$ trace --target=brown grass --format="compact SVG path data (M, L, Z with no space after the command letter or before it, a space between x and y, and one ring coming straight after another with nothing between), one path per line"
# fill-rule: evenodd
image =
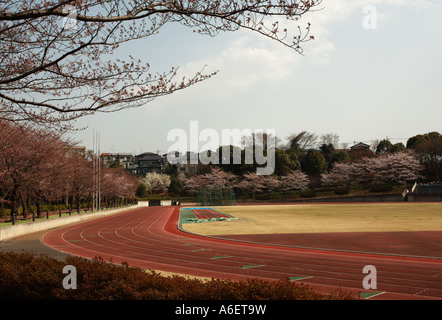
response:
M193 224L183 224L184 229L194 233L207 235L248 234L293 233L349 232L406 231L442 231L442 203L409 203L329 204L266 205L223 207L216 207L216 209L234 216L238 220L212 222Z

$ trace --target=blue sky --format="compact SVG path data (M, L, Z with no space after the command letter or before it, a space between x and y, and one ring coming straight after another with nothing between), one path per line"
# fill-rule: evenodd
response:
M303 56L269 39L261 37L249 31L223 33L213 38L194 34L191 30L179 25L168 25L156 36L129 44L119 53L123 56L128 53L149 63L154 71L166 71L173 67L180 67L180 72L189 75L207 65L207 71L220 70L215 77L175 94L157 99L142 107L109 114L98 114L80 119L76 125L89 127L73 136L81 144L92 150L93 129L100 133L102 152L127 152L135 154L150 151L166 152L174 142L167 141L168 131L179 128L189 132L190 121L198 121L199 129L211 128L219 132L224 129L274 129L277 137L284 141L287 136L304 130L318 134L334 133L339 135L341 143L366 142L389 137L393 143L406 141L411 136L432 131L442 132L442 75L442 30L441 26L442 8L437 0L324 0L321 11L309 13L300 20L301 25L311 21L315 40L304 44ZM363 22L367 16L363 10L368 4L376 8L377 29L364 29ZM296 28L295 24L287 28Z

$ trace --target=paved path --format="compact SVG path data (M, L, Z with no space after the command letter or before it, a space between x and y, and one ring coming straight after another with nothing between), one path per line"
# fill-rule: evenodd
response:
M43 254L59 260L64 260L68 254L55 249L44 244L41 240L44 234L48 232L47 230L34 233L8 240L4 241L0 241L0 251L9 252L13 252L20 253L24 251L29 253L38 255Z

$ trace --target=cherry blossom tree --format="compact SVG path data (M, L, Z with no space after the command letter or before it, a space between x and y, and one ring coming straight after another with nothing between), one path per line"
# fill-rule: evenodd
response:
M253 196L254 195L263 192L266 188L266 187L264 183L263 176L252 172L253 173L248 173L244 174L241 180L241 181L236 184L236 188L239 190L243 193L248 194Z
M310 181L307 175L299 170L293 171L285 176L279 177L275 175L260 175L254 172L248 173L238 176L222 170L217 167L213 167L210 173L202 175L195 175L186 179L185 182L185 189L191 194L195 194L201 187L212 186L218 186L224 188L232 187L244 194L254 195L261 193L269 193L277 191L301 190L308 188Z
M184 189L187 193L191 195L195 195L200 188L208 185L208 182L203 175L194 175L190 177L189 177L184 180Z
M276 176L272 175L260 175L254 172L250 173L247 173L242 176L234 186L238 190L242 193L246 194L253 195L261 193L269 193L278 190L280 186L280 181Z
M151 194L157 194L167 192L169 187L171 183L171 180L169 175L156 173L156 172L146 174L141 180L141 184L142 182L146 187L147 192Z
M117 203L121 204L121 201L135 198L136 192L139 185L139 179L120 167L114 167L112 168L103 168L101 175L101 188L102 197L104 201L108 206L112 203Z
M28 150L23 148L23 135L27 132L5 121L0 121L0 183L2 190L2 205L6 203L10 205L12 214L16 213L16 206L20 191L23 185L27 182L26 168L29 160L26 158Z
M392 154L386 152L374 158L363 158L361 161L353 163L336 163L330 173L321 175L321 182L325 185L338 186L360 184L364 185L371 184L380 184L384 183L395 184L404 184L410 181L415 181L422 178L422 173L423 167L413 153L404 151Z
M237 177L229 172L224 171L218 167L211 167L210 172L203 175L194 175L184 180L184 187L186 191L190 194L195 194L201 187L205 187L209 185L215 185L222 188L230 187L234 185L236 181Z
M307 175L299 170L296 170L280 178L280 185L279 187L281 191L303 190L308 188L310 184L310 180Z
M333 169L329 173L321 174L321 180L322 184L326 186L349 186L355 182L355 178L359 175L359 172L354 164L355 163L335 163Z
M2 207L6 206L10 207L12 216L17 216L18 208L21 204L25 218L28 206L35 205L37 216L40 216L42 211L41 206L42 202L58 202L67 198L71 209L74 204L79 211L82 201L90 201L94 191L93 184L93 163L86 155L75 151L73 143L55 131L42 128L35 128L28 125L24 126L0 119L0 199ZM134 198L136 189L138 185L138 179L121 168L106 168L102 173L103 188L104 194L115 199L123 199Z
M12 123L5 121L0 121L0 177L3 187L3 198L9 197L10 201L11 211L14 215L17 211L17 205L19 200L26 194L32 193L34 200L37 200L37 206L38 214L40 214L39 202L42 198L43 194L50 189L54 180L57 176L62 174L63 167L62 162L65 151L70 145L65 141L55 132L31 127L30 126L20 127Z
M280 43L302 54L301 44L312 39L309 23L301 24L297 21L320 4L323 0L256 0L166 1L70 0L33 0L19 1L7 0L0 2L0 110L0 118L10 121L30 121L41 124L57 124L96 112L110 112L140 106L158 97L174 93L212 77L216 73L205 73L203 65L200 72L179 79L176 66L164 72L153 72L149 64L131 56L119 59L113 57L119 46L157 34L167 24L178 23L198 33L213 36L225 31L249 30Z
M92 164L87 158L80 154L71 154L68 158L69 163L67 167L68 170L66 182L68 186L67 192L69 199L70 211L72 208L74 203L78 212L80 209L81 201L91 195L93 191L93 171Z
M262 192L266 193L270 193L279 190L281 183L277 176L271 175L263 175L259 176L261 177L263 188Z
M235 186L242 192L251 195L262 193L268 193L280 191L302 190L308 188L310 181L307 175L300 171L301 170L296 170L284 176L280 177L273 175L259 175L255 173L251 173L245 174L242 178Z
M408 152L400 152L392 154L383 154L376 158L371 159L367 162L367 166L372 173L372 183L379 183L404 184L409 181L415 181L422 178L422 172L424 168L415 155Z
M216 185L223 188L229 187L233 185L236 180L236 176L234 174L224 171L218 167L211 167L211 172L204 175L205 179L207 180L207 184Z
M136 191L138 187L138 179L132 175L128 172L121 168L112 168L114 176L114 182L116 187L114 193L115 197L121 200L133 199L135 197Z
M56 133L45 130L39 130L38 134L34 134L34 139L31 140L32 145L26 146L34 151L33 157L37 157L38 161L33 166L29 168L29 178L24 188L27 191L31 191L36 207L37 216L41 216L41 202L43 199L52 200L58 195L67 173L66 168L66 152L70 145L60 138Z

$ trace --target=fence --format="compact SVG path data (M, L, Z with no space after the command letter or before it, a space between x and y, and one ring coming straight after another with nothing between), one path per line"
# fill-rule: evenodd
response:
M234 191L232 187L224 187L216 185L211 186L201 187L197 193L196 199L198 206L232 206L236 204L236 196Z

